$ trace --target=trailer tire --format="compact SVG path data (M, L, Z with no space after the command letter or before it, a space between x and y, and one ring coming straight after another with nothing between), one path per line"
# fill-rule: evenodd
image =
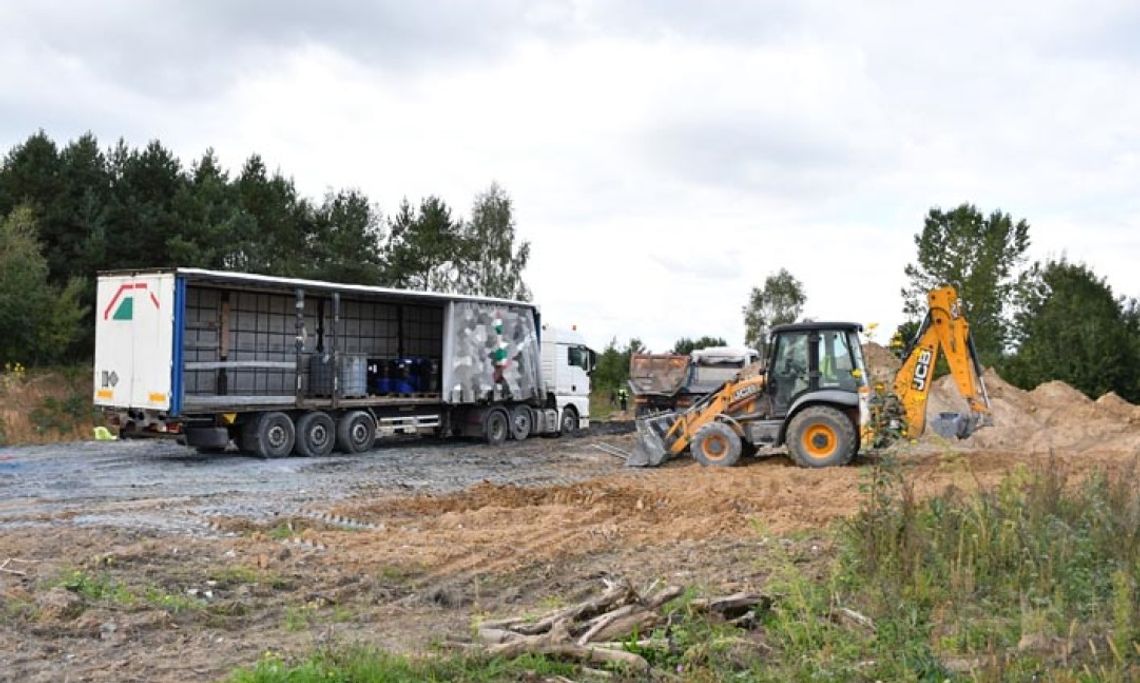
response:
M327 456L332 450L336 441L336 432L334 420L327 413L320 411L306 412L296 422L296 441L294 451L296 455L304 457L314 457Z
M264 458L278 458L288 456L293 450L296 434L293 422L287 414L279 412L270 412L260 414L247 424L243 433L243 449Z
M700 428L697 432L690 446L691 455L703 466L728 467L735 465L740 459L742 452L742 442L740 438L732 428L723 422L713 422Z
M495 409L487 412L483 418L483 437L486 443L493 446L497 446L501 445L505 442L510 431L510 423L506 411L499 409Z
M351 411L342 416L336 425L336 445L339 450L349 454L357 454L369 450L375 442L376 430L376 422L368 412L362 411Z
M577 432L579 423L579 417L575 408L571 406L567 406L563 411L559 423L560 431L560 435L571 436Z
M832 407L823 405L808 406L794 416L788 426L785 440L789 453L797 464L803 467L818 468L843 465L848 463L855 454L858 435L852 421L842 412Z
M510 412L510 429L511 435L515 440L522 441L529 437L534 430L534 424L535 420L533 412L527 405L515 405Z

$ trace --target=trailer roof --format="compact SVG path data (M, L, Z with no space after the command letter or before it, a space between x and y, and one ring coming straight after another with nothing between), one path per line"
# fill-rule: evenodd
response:
M290 278L247 273L181 267L177 268L136 269L108 271L100 271L97 275L121 275L151 273L172 273L185 276L193 281L271 289L301 289L405 298L426 301L464 301L522 306L538 309L535 303L499 298L390 288L375 286L331 282L298 278Z

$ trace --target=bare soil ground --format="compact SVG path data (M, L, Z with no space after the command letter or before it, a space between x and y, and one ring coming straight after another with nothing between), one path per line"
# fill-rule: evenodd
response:
M388 445L360 456L265 461L237 456L203 457L166 442L110 442L0 449L0 567L23 573L0 572L0 681L160 681L215 680L267 652L302 654L323 643L366 642L404 652L422 652L436 643L466 639L473 621L486 615L537 613L595 590L600 576L620 575L645 584L655 578L717 590L762 589L775 547L808 573L825 571L830 551L827 526L858 511L874 457L861 457L850 467L821 470L798 469L782 456L757 459L732 469L704 469L686 458L654 470L630 470L595 444L630 448L632 436L598 430L582 438L538 439L494 449L476 443L412 441ZM932 440L909 445L897 454L920 496L993 484L1017 468L1049 462L1079 477L1096 469L1123 472L1135 464L1135 409L1117 399L1080 400L1054 386L1022 396L1000 386L1001 399L1034 417L1022 426L1033 437L1011 445L953 444ZM1087 429L1071 440L1072 417L1046 407L1060 400L1115 437L1098 443Z

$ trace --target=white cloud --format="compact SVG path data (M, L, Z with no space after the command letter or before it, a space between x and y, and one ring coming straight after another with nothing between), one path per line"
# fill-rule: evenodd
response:
M0 144L11 146L39 127L62 139L91 129L107 144L121 135L135 145L157 137L189 161L211 145L231 168L255 151L295 178L302 191L315 195L330 187L358 186L390 211L401 198L438 194L464 213L475 194L496 179L514 196L521 235L534 243L528 278L549 322L574 323L595 343L638 336L659 350L680 336L719 335L737 343L743 336L740 310L750 287L783 266L806 282L811 317L879 321L886 330L898 323L903 266L913 255L912 238L929 206L972 201L985 210L999 207L1031 221L1034 257L1061 254L1087 261L1121 293L1140 296L1140 182L1140 54L1133 41L1140 17L1129 5L991 4L681 3L544 2L335 4L317 13L302 3L143 3L121 0L98 9L32 2L0 8Z

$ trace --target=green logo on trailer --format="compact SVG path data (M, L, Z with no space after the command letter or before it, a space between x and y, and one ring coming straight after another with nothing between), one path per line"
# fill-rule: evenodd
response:
M121 301L112 318L114 320L128 321L133 319L133 297L127 297Z

